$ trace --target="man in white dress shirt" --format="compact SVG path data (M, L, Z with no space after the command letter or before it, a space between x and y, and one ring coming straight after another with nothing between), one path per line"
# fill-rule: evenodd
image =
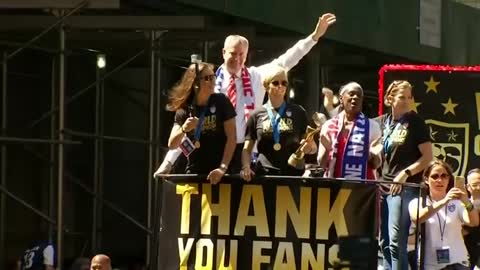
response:
M220 66L216 73L217 77L215 91L223 93L228 97L236 109L236 114L237 146L231 163L230 170L233 174L239 172L241 168L241 154L245 137L246 121L251 113L262 105L266 91L262 83L262 77L271 65L279 65L289 70L295 66L313 47L325 33L330 25L334 24L336 20L335 14L327 13L319 17L318 21L314 30L308 37L300 40L292 47L279 57L271 62L258 67L245 67L245 62L247 57L249 44L245 37L237 35L231 35L226 38L222 52L224 60L224 64ZM154 175L165 174L170 172L172 165L181 153L179 149L168 151L163 162ZM230 164L221 164L228 167Z

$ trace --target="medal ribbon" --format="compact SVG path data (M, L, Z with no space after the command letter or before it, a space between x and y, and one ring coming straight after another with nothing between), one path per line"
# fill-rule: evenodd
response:
M445 218L443 224L443 229L442 226L441 221L438 212L436 214L439 224L439 226L441 238L442 244L443 242L443 240L446 228L447 209L447 205L445 205Z
M273 135L274 143L277 144L280 142L280 132L278 126L281 118L286 109L286 102L284 101L280 107L277 114L275 116L273 113L273 107L270 101L268 101L265 107L266 107L267 112L270 120L273 132Z
M438 220L438 221L440 232L441 240L443 245L443 240L446 228L447 210L448 203L444 206L445 212L445 219L444 217L443 228L442 226L440 217L437 211L436 215ZM430 197L430 201L431 205L433 205L433 201Z
M205 116L206 112L210 105L210 97L207 103L207 104L200 113L198 122L195 130L194 137L194 141L197 142L200 140L201 135L203 127L203 123L205 119Z
M384 134L385 134L383 139L384 153L386 154L391 150L390 148L392 144L392 143L389 139L393 132L402 124L404 120L405 114L397 120L396 121L393 119L393 115L390 115L390 119L388 119L388 127L386 133L384 130Z

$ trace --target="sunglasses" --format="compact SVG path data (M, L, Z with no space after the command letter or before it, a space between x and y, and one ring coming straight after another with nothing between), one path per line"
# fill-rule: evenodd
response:
M216 75L214 74L209 74L211 75L207 75L200 78L203 79L203 80L208 82L210 81L214 81L216 79Z
M430 175L430 178L434 179L435 180L436 180L440 178L444 179L449 178L449 174L443 173L442 174L438 175L440 174L434 174Z
M278 86L281 84L283 86L287 87L288 85L288 81L284 80L280 81L276 80L271 82L272 85L277 87Z

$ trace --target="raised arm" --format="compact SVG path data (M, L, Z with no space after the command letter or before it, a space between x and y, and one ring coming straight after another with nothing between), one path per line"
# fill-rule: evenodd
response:
M307 54L308 54L313 47L318 41L326 32L330 25L334 24L336 20L335 14L327 13L319 17L315 28L313 32L307 37L298 41L294 46L289 49L283 54L271 62L265 65L258 67L261 73L265 73L263 71L267 65L272 64L279 65L287 69L287 71L296 66L301 59Z
M180 145L182 140L186 133L193 131L196 127L198 122L198 117L191 117L191 116L187 118L186 111L180 110L176 112L174 125L173 125L168 142L169 149L176 149Z
M477 227L479 224L479 215L478 210L474 209L471 209L469 212L467 209L463 208L463 210L462 217L465 224L466 225L472 227Z
M430 205L423 207L422 208L422 203L420 200L420 208L418 212L418 219L419 223L423 223L445 206L451 198L447 196L445 198L439 201L434 202ZM412 222L416 222L417 220L417 213L418 199L415 199L410 202L409 207L409 214Z
M462 219L465 225L472 227L475 227L479 225L479 214L477 209L475 209L472 203L469 199L466 190L456 188L453 189L458 189L459 197L459 198L462 202Z

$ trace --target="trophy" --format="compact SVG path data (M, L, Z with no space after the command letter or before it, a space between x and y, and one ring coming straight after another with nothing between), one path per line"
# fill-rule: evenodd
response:
M311 119L315 122L316 128L312 128L311 126L307 126L306 134L305 137L305 141L301 144L300 145L295 152L291 154L288 160L288 164L293 167L300 170L305 168L305 162L304 157L305 153L301 150L303 146L307 143L307 141L311 140L315 134L319 133L321 129L321 127L326 121L326 116L321 113L315 112Z

